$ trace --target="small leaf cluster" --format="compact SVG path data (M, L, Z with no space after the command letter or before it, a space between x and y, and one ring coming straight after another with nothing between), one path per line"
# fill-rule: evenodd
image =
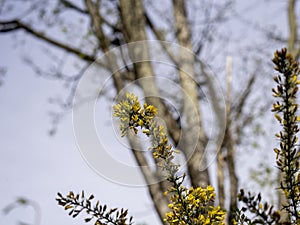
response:
M273 96L276 100L273 106L272 111L283 129L275 135L279 141L279 146L273 150L276 154L276 161L277 167L283 175L284 178L280 185L279 189L285 194L287 200L287 204L282 206L280 210L276 211L267 203L262 203L261 195L253 195L249 192L247 197L242 189L237 199L244 204L244 207L236 211L235 224L274 224L278 225L285 224L300 224L300 155L297 136L299 132L298 122L300 121L300 117L297 115L298 107L296 100L299 82L298 77L300 72L299 65L288 52L286 48L285 48L280 51L276 51L272 60L275 65L275 70L279 73L273 78L276 83L276 88L272 88ZM288 221L281 221L281 214L285 209L289 216ZM254 217L250 218L244 214L246 212Z
M275 70L279 72L279 73L274 79L277 84L277 87L273 89L273 96L278 100L273 105L272 111L275 112L275 117L279 122L283 130L276 134L276 136L279 140L280 144L279 147L274 149L276 154L277 166L279 170L283 173L284 179L280 186L288 201L288 204L282 207L289 212L291 221L293 223L300 223L300 218L299 214L300 206L300 153L298 144L298 138L299 128L298 123L300 118L297 114L298 106L296 102L299 81L298 77L300 73L299 63L294 60L292 56L288 53L286 49L282 49L281 51L276 51L274 55L273 62L275 65Z
M165 194L171 194L170 198L171 202L168 206L172 210L166 214L165 221L166 222L171 225L202 225L207 224L224 225L225 211L218 207L214 207L212 203L213 203L215 197L214 190L211 186L204 188L198 187L189 189L183 186L185 175L181 176L177 174L179 165L173 164L173 153L178 152L172 149L172 145L168 144L168 138L163 126L159 125L155 120L155 116L157 113L157 109L151 105L144 104L144 108L141 108L138 99L135 95L127 93L126 98L114 107L114 116L119 117L120 121L120 127L122 134L126 134L130 128L136 133L138 132L138 127L140 127L145 134L151 138L152 142L152 146L149 148L152 152L155 159L160 160L159 165L163 170L167 172L167 179L171 185L169 189Z
M243 189L241 189L239 194L238 195L238 200L244 204L244 205L241 209L236 211L236 217L234 221L234 224L266 224L268 225L279 224L280 216L280 211L276 211L272 205L270 205L266 202L262 203L262 198L260 193L257 195L253 195L249 191L247 197ZM252 219L248 219L250 218L243 213L247 213L252 215Z
M133 225L132 218L133 217L127 218L128 211L123 209L118 210L117 208L107 209L107 205L100 205L99 201L92 205L92 201L94 198L93 194L86 198L83 190L81 194L82 195L76 194L72 191L65 197L60 193L57 194L58 197L56 199L59 205L60 205L70 212L68 214L74 218L78 216L81 212L85 211L89 216L84 219L86 223L94 221L94 225L105 225L103 224L110 225L108 224L117 225Z
M274 210L272 206L267 203L263 203L260 194L252 195L249 191L247 196L242 189L237 199L244 205L241 209L236 209L235 219L231 223L242 225L246 224L251 225L255 224L282 225L300 224L300 178L299 163L300 155L297 136L299 131L298 123L300 118L297 114L298 106L296 102L296 95L298 91L298 85L300 82L298 78L300 72L299 65L284 48L280 51L275 52L273 61L275 65L275 70L280 72L274 79L278 86L272 89L273 95L277 100L273 105L272 111L275 112L275 117L279 122L283 130L276 134L280 143L279 147L274 149L276 154L277 166L284 176L284 179L279 188L283 191L288 201L279 211ZM224 225L225 211L218 206L213 206L215 195L213 187L209 186L205 188L197 187L186 188L183 184L185 179L185 175L179 176L178 173L179 165L173 163L174 158L173 153L177 153L168 142L168 137L163 126L159 125L155 118L157 114L157 109L153 106L145 103L142 108L137 97L133 94L126 93L126 98L114 107L114 116L120 118L120 125L121 135L125 137L131 129L136 135L140 127L144 134L151 138L152 142L150 149L159 166L166 172L166 178L170 183L170 187L164 194L170 194L171 203L167 206L172 210L166 214L164 221L171 225ZM133 224L132 217L127 218L127 210L107 209L106 205L102 206L98 200L94 206L91 202L94 196L84 197L84 191L81 195L71 192L65 197L59 193L57 200L59 205L63 206L65 210L69 210L69 216L77 217L83 210L90 216L85 219L85 222L95 221L95 225L109 224L120 225ZM286 210L289 214L289 221L280 221L282 210Z

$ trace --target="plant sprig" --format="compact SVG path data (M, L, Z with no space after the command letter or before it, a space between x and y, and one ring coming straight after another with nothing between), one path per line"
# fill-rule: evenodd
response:
M103 224L110 225L108 224L115 225L133 225L132 217L127 218L128 210L122 209L118 210L117 208L108 209L106 205L101 205L97 200L95 204L91 203L95 196L91 195L87 198L85 196L84 191L82 191L81 195L75 194L71 190L68 195L65 197L60 193L57 194L58 197L56 199L59 205L60 205L70 212L68 214L74 218L78 216L81 212L85 211L89 216L84 219L86 223L94 221L94 225L105 225Z
M194 188L192 187L188 189L183 184L185 176L179 176L177 172L178 172L179 165L173 163L174 155L177 151L173 149L171 144L168 143L168 138L163 126L159 125L155 120L155 116L157 115L157 109L153 106L145 103L142 108L139 101L140 100L133 94L126 93L126 98L115 106L114 107L114 116L119 117L120 121L120 129L123 136L127 134L130 129L136 134L138 132L138 128L141 128L142 132L152 139L152 146L149 148L152 152L154 158L160 160L158 166L162 168L166 173L166 179L172 184L166 194L171 193L170 198L171 202L168 206L172 210L166 214L165 221L171 225L209 225L207 224L224 225L225 211L218 206L214 207L212 203L215 198L214 188L210 186L204 188L200 187Z
M275 65L275 70L280 73L274 77L274 81L277 83L277 87L273 89L273 96L278 100L273 105L272 111L275 113L275 117L283 128L276 136L280 142L279 147L275 148L277 166L283 175L284 179L280 184L280 188L287 198L288 203L282 207L289 213L290 217L291 223L295 223L300 224L300 212L299 214L300 206L300 154L298 144L297 146L299 129L298 124L300 117L297 115L298 111L298 105L296 102L299 81L298 77L300 73L299 63L294 60L291 54L287 53L287 49L284 48L280 51L276 51L272 60Z

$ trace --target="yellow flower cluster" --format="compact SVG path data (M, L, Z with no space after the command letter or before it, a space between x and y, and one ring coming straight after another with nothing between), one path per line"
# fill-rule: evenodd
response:
M124 136L127 134L128 130L132 129L137 134L139 126L144 134L152 137L152 146L151 148L154 158L158 158L163 159L165 163L161 163L166 167L166 163L173 168L168 168L174 170L177 166L170 164L174 150L172 150L172 145L168 145L168 137L164 130L164 127L158 124L154 119L154 118L157 113L157 109L153 105L149 105L145 103L142 108L138 99L135 95L126 93L126 99L122 101L114 107L114 116L120 118L120 125L121 135Z
M118 104L113 107L114 111L114 116L120 118L120 128L122 137L126 135L129 129L133 129L136 134L138 131L137 127L148 127L149 125L150 120L157 114L157 110L154 106L150 105L144 104L144 108L141 108L138 98L133 94L126 93L126 99L122 101ZM143 132L147 134L147 130L146 128Z
M208 186L206 189L201 187L195 188L191 187L190 190L180 185L179 189L180 196L177 192L173 186L170 191L175 193L171 198L172 203L168 205L172 211L166 214L165 221L172 225L185 225L189 224L198 225L224 225L225 213L219 206L215 207L211 205L215 197L214 189L212 186Z
M141 107L137 97L135 95L127 93L126 98L114 107L114 116L119 117L120 119L120 129L122 133L122 136L126 135L129 129L132 129L137 134L139 126L144 134L152 138L152 145L151 149L153 154L153 157L160 160L160 165L167 173L167 179L171 184L169 191L165 192L172 194L170 198L172 203L168 205L172 211L166 214L165 221L171 225L206 225L210 224L217 225L223 225L224 223L225 212L219 206L217 207L212 206L215 196L213 187L209 186L206 188L193 188L187 189L186 187L182 186L185 176L178 176L177 173L179 165L173 164L173 153L178 151L172 149L172 145L168 144L168 137L163 126L159 125L155 120L155 115L157 114L157 110L154 106L145 104L143 108Z
M279 147L274 149L275 153L276 153L277 165L279 169L284 175L284 181L281 185L281 189L287 198L289 203L283 207L290 213L292 222L299 221L300 219L298 214L300 203L299 181L298 179L300 171L300 153L298 145L298 137L300 129L298 124L299 120L298 111L298 106L296 99L298 90L300 70L299 63L295 61L291 55L287 52L287 48L280 51L276 51L272 60L275 65L275 70L280 73L274 77L274 81L277 83L277 87L272 89L273 95L277 100L273 105L272 111L275 112L275 117L279 122L283 129L278 133L276 135L280 142Z
M149 132L146 134L151 135L152 139L152 147L149 149L153 150L153 157L156 158L161 158L165 159L171 156L173 151L172 150L172 145L168 145L168 138L164 130L164 127L160 125L158 125L156 121L154 121L150 123Z

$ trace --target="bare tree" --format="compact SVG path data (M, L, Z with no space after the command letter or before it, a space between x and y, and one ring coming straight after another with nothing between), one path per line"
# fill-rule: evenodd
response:
M176 117L165 101L154 97L147 97L147 101L159 109L160 116L167 125L170 138L177 147L182 150L185 157L190 158L187 162L187 172L191 185L204 187L211 183L213 173L209 170L205 147L210 139L205 127L205 118L202 108L205 103L201 90L206 88L212 102L212 107L217 118L218 129L222 130L225 123L225 137L213 151L218 152L217 162L217 168L219 203L222 207L227 207L226 199L229 200L230 216L237 203L236 198L238 187L238 181L235 150L243 140L244 130L251 125L257 113L265 110L265 105L256 111L246 112L247 104L253 92L253 87L257 78L255 71L245 83L237 96L233 96L233 92L229 92L234 84L229 82L227 86L227 106L222 105L222 99L218 98L218 88L214 86L213 75L207 64L213 65L216 61L210 59L226 53L222 49L230 37L220 28L230 15L236 16L233 12L234 2L230 0L213 3L209 1L195 1L173 0L163 4L157 1L139 0L116 0L112 1L104 0L85 0L80 2L68 0L60 0L54 1L46 0L26 1L27 8L20 13L15 12L15 16L2 16L0 22L0 33L6 33L23 32L46 44L50 47L73 56L80 61L82 67L78 74L72 76L66 75L58 69L54 74L41 69L32 61L27 59L27 63L31 65L35 70L54 78L67 82L70 86L70 94L64 104L64 112L72 106L72 99L77 84L88 65L96 60L99 54L108 52L113 47L128 43L146 40L150 38L154 38L160 41L169 41L174 42L196 54L199 58L186 55L184 51L180 51L176 54L162 46L168 56L177 66L178 70L174 74L172 78L178 82L185 95L181 96L180 104L181 120ZM106 62L100 65L113 73L113 87L116 95L121 93L125 85L135 80L145 96L163 96L163 91L156 81L157 72L151 63L147 61L139 62L120 70L116 70L117 55L110 54ZM162 194L165 190L164 182L156 183L151 181L158 179L157 174L147 168L148 162L146 157L139 151L134 151L141 148L138 143L129 137L129 142L134 156L143 174L156 210L163 224L163 218L167 209L168 199ZM295 0L290 0L288 8L289 17L290 35L288 42L289 50L298 59L300 54L299 41L297 37L297 21L295 13ZM146 57L150 54L149 46L145 45L141 50L129 52L129 61L139 56ZM230 194L225 196L225 168L228 168L228 178L230 182ZM5 13L7 7L11 4L16 8L20 7L19 3L13 4L8 1L2 1L0 10ZM283 40L271 32L262 31L276 41ZM70 25L70 13L81 22ZM73 30L78 29L73 41L69 41L68 36ZM57 114L55 118L56 123L63 114ZM195 14L199 17L197 21L192 19ZM227 112L227 117L222 116L222 112ZM199 171L199 163L204 170ZM179 93L173 93L172 99ZM63 32L57 32L58 27ZM211 54L207 54L210 48Z

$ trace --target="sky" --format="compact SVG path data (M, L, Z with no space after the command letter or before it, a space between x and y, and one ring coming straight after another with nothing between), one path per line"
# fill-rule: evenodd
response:
M102 174L97 173L85 160L84 156L77 146L72 119L72 113L68 114L58 125L58 132L53 136L49 136L48 132L51 127L49 112L56 109L49 101L49 97L60 96L63 91L63 87L60 82L47 80L38 76L21 60L24 54L34 55L39 53L40 43L29 44L24 48L16 47L13 36L9 34L0 34L0 65L8 68L3 84L0 88L0 163L1 167L0 174L0 211L20 197L24 197L37 203L40 209L40 224L44 225L57 224L83 224L83 218L77 219L70 218L64 210L56 204L55 200L57 191L66 194L71 190L79 192L84 189L87 195L93 193L100 202L111 207L119 207L128 208L130 215L134 216L137 223L159 224L146 188L143 184L143 179L137 167L134 177L141 185L135 187L113 182ZM99 113L97 119L97 134L105 149L111 149L112 156L123 163L134 167L135 163L129 151L119 147L127 144L114 133L116 128L108 111L109 106L99 101L96 109ZM6 215L0 212L0 224L13 225L20 221L33 224L35 212L31 207L18 207ZM273 20L269 19L275 15L261 7L254 14L258 19L268 15L270 24ZM44 64L46 59L41 54L38 63ZM240 27L241 32L245 28ZM248 7L242 6L244 10Z
M60 83L37 77L34 73L21 59L22 54L29 49L21 51L13 48L13 42L10 35L0 35L1 55L1 64L9 67L6 75L4 85L0 87L0 125L1 147L0 194L1 198L0 205L0 211L14 201L19 197L23 197L35 201L41 209L41 224L83 224L82 218L75 220L69 217L62 207L58 206L55 200L57 191L66 194L72 190L79 193L83 190L88 194L94 194L96 198L109 207L120 207L129 208L131 214L137 218L136 222L157 221L149 198L145 187L131 187L113 183L97 174L86 162L77 147L73 130L72 118L71 113L60 123L56 135L50 137L47 132L51 127L49 111L53 110L53 106L49 103L49 98L60 94L62 90ZM31 207L19 207L5 215L0 212L0 224L15 225L19 221L30 223L34 220L34 213ZM126 150L114 146L115 156L121 155L121 160L134 164L132 157ZM108 114L99 126L105 128L110 118ZM101 136L108 132L99 130ZM135 197L139 196L137 201L132 201ZM107 140L107 136L101 138ZM142 181L141 175L138 179ZM137 167L137 176L139 172Z

